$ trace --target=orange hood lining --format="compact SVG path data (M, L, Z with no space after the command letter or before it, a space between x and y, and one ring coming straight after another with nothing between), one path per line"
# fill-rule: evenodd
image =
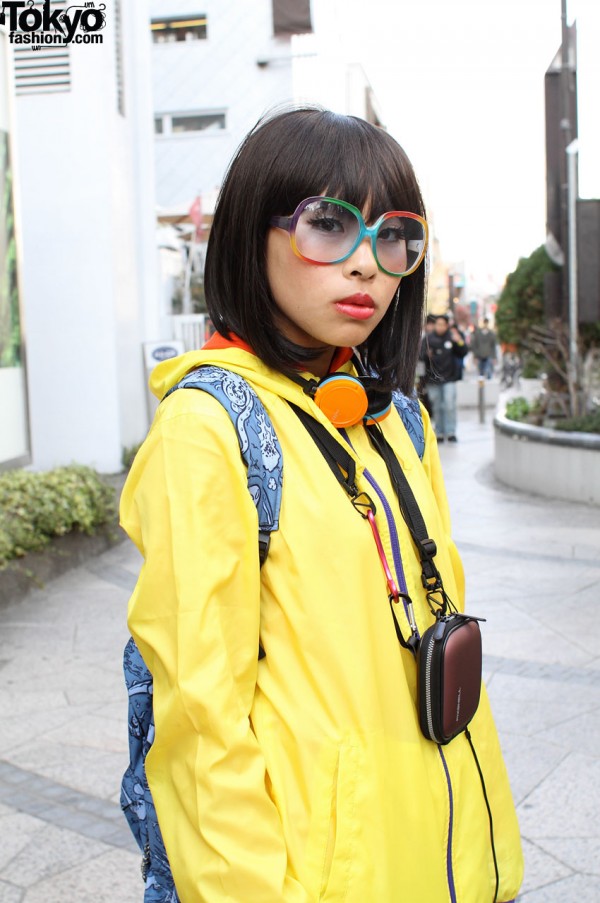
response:
M238 348L250 353L254 354L253 349L242 339L233 333L230 334L230 338L226 338L216 331L204 345L202 350L221 350L229 348ZM338 347L335 351L330 368L330 372L334 372L339 369L351 359L353 352L352 347Z

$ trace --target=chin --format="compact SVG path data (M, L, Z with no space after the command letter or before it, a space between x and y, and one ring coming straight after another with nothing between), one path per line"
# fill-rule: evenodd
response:
M378 324L365 323L361 324L356 324L352 323L343 329L339 330L339 340L335 344L338 346L355 346L363 344L370 336Z

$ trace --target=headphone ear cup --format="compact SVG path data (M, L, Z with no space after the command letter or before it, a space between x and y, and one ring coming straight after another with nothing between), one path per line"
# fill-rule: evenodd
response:
M360 380L348 374L336 374L324 379L320 384L314 395L314 401L320 409L335 427L340 428L352 426L360 422L367 412L368 406L367 394Z

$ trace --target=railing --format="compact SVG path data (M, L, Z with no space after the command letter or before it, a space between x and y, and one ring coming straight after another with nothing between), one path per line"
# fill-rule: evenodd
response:
M171 316L172 330L172 338L184 342L185 352L202 348L208 339L214 334L215 330L210 317L206 314L182 314Z

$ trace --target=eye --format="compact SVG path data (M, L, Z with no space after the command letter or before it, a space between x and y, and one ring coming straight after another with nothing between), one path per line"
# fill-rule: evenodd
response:
M308 224L312 230L329 234L329 233L344 232L344 225L342 221L338 216L322 211L316 211L311 213L307 221Z
M379 241L397 243L406 241L406 233L402 224L392 225L385 224L379 231L377 235L377 240Z

